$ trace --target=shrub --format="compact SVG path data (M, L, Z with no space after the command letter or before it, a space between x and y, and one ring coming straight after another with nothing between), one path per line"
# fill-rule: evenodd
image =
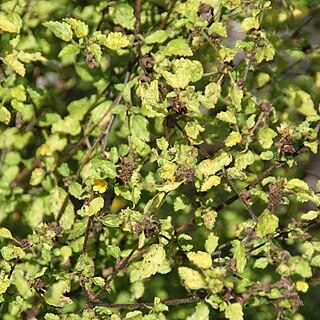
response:
M0 221L1 261L0 284L2 319L193 319L226 318L231 320L250 319L293 319L312 318L318 305L310 303L319 274L320 258L319 235L314 231L318 226L319 184L313 189L303 180L310 156L318 151L320 79L319 52L311 26L319 11L316 1L242 1L238 0L68 1L8 0L0 3L1 66L0 145ZM311 308L299 309L304 301Z

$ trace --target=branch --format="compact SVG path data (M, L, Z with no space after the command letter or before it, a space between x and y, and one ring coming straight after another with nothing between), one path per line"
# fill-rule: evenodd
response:
M226 172L225 175L225 176L227 180L231 186L234 191L235 191L241 201L245 206L250 214L253 220L256 222L258 221L257 217L251 208L248 203L244 198L242 194L244 193L242 192L240 192L235 185L232 180Z
M0 174L2 170L2 165L4 160L6 149L5 151L6 147L6 132L4 132L3 137L2 148L0 158Z
M107 303L99 304L100 306L104 306L108 308L132 308L136 309L153 307L154 303L150 302L152 303L122 303L124 304ZM201 301L204 300L199 297L195 296L191 297L171 300L167 300L161 303L167 306L178 305Z
M59 223L63 214L64 213L67 206L70 195L71 194L67 193L64 199L60 209L57 216L56 221Z
M120 267L116 267L110 277L97 293L94 298L98 298L98 297L109 285L114 279L119 272L121 270L127 266L129 262L130 259L138 247L138 242L137 242L127 257L123 259L119 266Z
M168 21L172 13L174 8L177 1L178 0L172 0L171 3L171 5L164 20L162 22L159 29L162 30L166 27Z
M248 191L255 187L257 185L265 178L270 175L273 170L282 166L286 163L284 162L275 162L268 168L255 180L244 189L240 194L240 196L244 190ZM193 218L176 228L176 234L184 233L188 229L195 224L195 222ZM238 199L239 199L239 195L237 194L236 194L220 205L216 208L214 209L218 212L227 207Z
M83 254L86 254L87 250L87 244L90 231L90 229L92 222L93 217L91 215L88 219L86 228L84 236L83 250Z
M103 133L102 137L101 135L101 140L104 136L104 139L102 143L102 149L101 153L104 153L107 145L108 139L111 129L116 117L116 115L112 115L107 127ZM115 100L114 105L115 106L119 105L122 100L123 96L123 92L120 92ZM127 84L129 80L131 75L131 71L127 71L125 77L124 81L124 85L126 85Z
M19 185L20 182L26 177L36 168L40 167L41 161L37 159L33 161L31 168L24 168L18 175L10 184L10 188L13 188Z
M141 34L141 15L142 1L144 0L136 0L135 16L136 20L135 25L135 29L136 37L139 34Z

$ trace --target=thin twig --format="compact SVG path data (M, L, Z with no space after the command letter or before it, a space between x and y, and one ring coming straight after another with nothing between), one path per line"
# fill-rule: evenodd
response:
M170 17L176 4L177 0L172 0L171 3L170 7L165 18L162 22L159 29L162 30L165 28Z
M254 45L252 50L251 55L247 64L245 71L245 73L242 79L242 83L241 86L243 87L245 84L247 80L248 75L254 59L255 57L256 51L257 41L258 40L254 41Z
M59 223L61 219L63 214L65 211L68 204L69 199L70 195L71 194L67 193L63 201L60 209L57 216L56 221Z
M37 159L35 159L32 164L31 168L24 168L18 175L10 184L10 188L13 188L19 185L20 182L26 177L36 168L40 167L41 161Z
M138 309L145 308L149 308L154 306L154 303L150 302L152 303L124 303L120 304L112 303L106 303L100 304L98 305L104 306L108 308L131 308ZM204 300L197 296L193 296L193 297L177 299L169 300L162 302L161 303L167 306L169 306L185 304L196 302Z
M136 20L135 25L135 31L136 35L141 34L141 12L142 4L142 0L136 0L135 16Z
M6 141L6 132L4 132L3 137L2 148L0 158L0 174L1 174L3 162L4 161L5 151L6 145L5 147Z
M243 192L240 192L235 185L232 180L226 172L225 175L225 176L228 182L231 186L232 188L237 194L242 203L243 203L250 214L253 220L256 222L258 221L257 217L247 202L243 197Z
M126 267L130 259L138 247L138 242L137 242L127 257L123 259L119 266L115 268L109 279L106 282L97 293L95 296L97 298L109 285L114 279L119 272L121 270Z
M282 166L286 163L284 162L275 162L268 168L256 179L244 189L245 192L245 190L249 191L250 190L260 183L263 179L270 175L273 170ZM176 230L176 234L184 233L187 230L195 224L195 222L193 218L183 224L177 227ZM214 209L218 212L227 207L234 202L239 198L238 193L227 200L216 208Z
M84 236L83 250L83 254L86 254L87 250L87 244L89 235L92 222L92 218L94 217L90 216L88 219L86 228Z
M103 134L104 138L103 140L101 154L103 155L105 152L109 136L111 129L116 117L113 113Z
M107 127L103 133L103 135L104 139L102 143L102 149L101 153L103 154L105 152L108 140L109 135L111 130L111 128L115 120L116 116L114 115L112 115ZM120 92L115 100L114 105L115 106L119 105L122 100L123 96L123 92ZM127 71L125 77L124 81L124 85L126 85L130 79L131 73L130 71Z

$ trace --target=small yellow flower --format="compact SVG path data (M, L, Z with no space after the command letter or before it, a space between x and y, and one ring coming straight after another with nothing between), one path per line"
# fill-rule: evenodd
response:
M107 190L108 186L108 185L107 181L106 181L102 179L94 179L94 183L93 190L102 194L103 193Z

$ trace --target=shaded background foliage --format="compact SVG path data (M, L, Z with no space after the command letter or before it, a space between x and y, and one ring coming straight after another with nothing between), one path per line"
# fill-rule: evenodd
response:
M320 7L316 1L231 1L227 0L147 1L63 1L9 0L0 3L0 65L1 69L0 142L0 222L1 260L0 283L1 319L210 319L312 319L317 317L320 256L318 229L319 188L317 170L320 70L318 27Z

